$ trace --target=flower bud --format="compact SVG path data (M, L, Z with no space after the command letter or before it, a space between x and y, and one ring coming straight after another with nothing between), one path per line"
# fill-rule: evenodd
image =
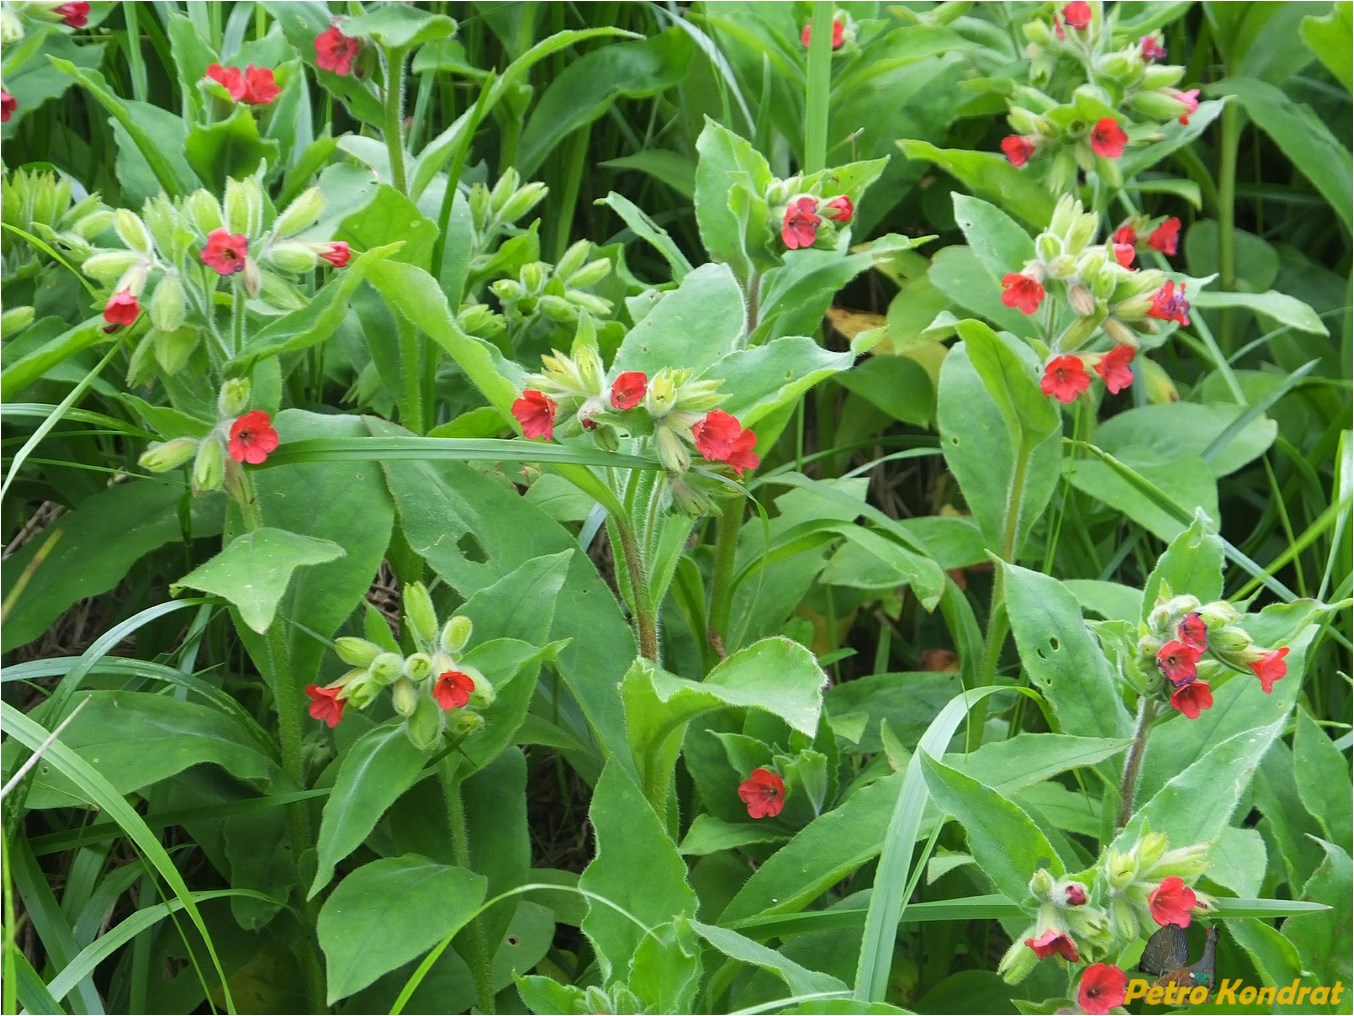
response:
M189 218L196 229L205 235L225 226L221 208L214 195L204 189L199 189L191 194L186 202L186 208Z
M1253 641L1245 631L1233 625L1208 629L1208 648L1230 662L1241 662L1238 658L1244 656L1253 645Z
M525 295L525 290L518 281L509 279L499 279L490 284L490 289L504 305L513 304L522 300Z
M1184 616L1199 609L1200 605L1198 598L1188 593L1159 601L1148 615L1147 622L1153 633L1165 639L1174 638L1177 625Z
M1192 845L1167 851L1159 857L1152 869L1145 873L1145 877L1159 879L1175 875L1187 882L1192 882L1207 872L1210 867L1210 852L1208 843L1197 843Z
M1166 370L1154 360L1144 358L1139 360L1136 366L1142 378L1147 395L1147 401L1151 404L1160 404L1179 401L1180 397L1178 391Z
M457 615L450 618L444 625L440 634L439 643L443 652L453 656L462 652L471 639L473 632L473 623L471 619L463 615Z
M150 234L141 218L129 209L119 208L114 212L114 226L117 233L127 247L143 255L152 255L153 245Z
M74 221L72 231L78 236L86 240L91 240L109 228L114 223L114 214L111 210L101 209L85 215Z
M503 319L484 304L477 303L462 307L457 316L458 323L463 330L473 335L485 337L501 333L504 329Z
M264 264L291 274L298 274L313 270L318 265L318 257L315 251L310 245L294 242L282 242L269 245L263 252L261 259Z
M546 197L548 190L547 185L537 182L532 182L517 190L498 213L499 220L504 223L512 223L524 216Z
M153 442L137 461L140 466L152 472L158 473L165 472L183 464L193 457L198 447L198 442L193 438L181 437L165 442Z
M613 452L618 451L620 446L620 439L614 427L605 424L599 426L595 425L591 431L595 444L603 450Z
M676 398L676 384L670 368L663 368L651 376L645 398L645 407L651 417L656 421L661 419L671 410Z
M257 178L249 177L243 180L228 178L226 182L224 206L226 225L230 232L244 235L248 238L256 237L261 230L262 222L262 194Z
M487 229L492 212L490 205L490 191L483 183L476 183L471 188L468 201L471 214L472 224L477 233L482 233Z
M1044 261L1052 261L1064 254L1062 240L1056 235L1050 232L1044 232L1037 237L1035 242L1036 252L1039 258Z
M1029 882L1029 893L1038 900L1047 900L1053 897L1055 883L1053 877L1047 869L1040 868L1035 871Z
M1148 90L1159 89L1176 85L1184 78L1185 70L1184 66L1154 64L1145 67L1140 85L1141 90Z
M655 443L658 459L668 473L679 475L685 473L690 466L690 453L684 441L668 425L660 425L655 432Z
M483 729L487 723L480 713L465 709L458 709L443 714L446 719L448 736L458 741Z
M382 649L378 645L363 638L348 636L344 636L335 639L335 652L343 661L353 667L365 669L370 667L382 654Z
M544 287L547 280L547 272L549 267L546 263L538 261L525 264L519 272L519 280L525 291L532 294L539 294Z
M378 655L369 666L368 670L372 678L378 685L383 687L391 684L403 674L404 659L398 653L385 652Z
M418 695L413 710L406 718L405 725L406 734L415 747L423 751L430 751L438 747L441 741L444 714L431 697L424 695Z
M475 668L460 664L460 670L472 679L474 686L467 703L468 708L475 710L484 710L492 706L496 697L496 691L492 683Z
M1056 279L1064 280L1077 276L1077 262L1073 256L1065 253L1055 258L1046 266L1049 276Z
M1160 833L1146 832L1140 839L1134 849L1140 869L1141 877L1146 878L1152 869L1160 860L1164 854L1168 843L1167 837Z
M0 338L9 339L31 325L35 317L35 310L33 306L15 306L0 312Z
M288 237L302 231L316 222L325 207L326 201L319 187L311 187L296 198L278 217L274 225L274 233L279 237Z
M1039 931L1034 925L1024 932L1016 936L1012 944L1003 956L998 965L997 972L1007 983L1013 985L1022 981L1032 973L1039 960L1034 951L1025 944L1025 939L1035 937Z
M163 277L157 285L150 302L149 313L154 326L163 331L173 331L182 325L186 317L187 301L183 286L176 274L171 274Z
M141 256L131 251L106 251L89 257L83 262L82 271L87 275L106 285L124 274L128 269L142 261Z
M416 641L420 647L432 647L438 637L438 623L435 610L430 596L425 586L420 582L414 582L405 587L403 594L404 613Z
M1080 203L1077 204L1078 213L1075 217L1072 227L1064 234L1066 252L1073 255L1079 254L1088 246L1095 234L1097 226L1097 218L1092 214L1080 212Z
M348 703L358 709L364 708L377 698L383 685L369 672L358 669L350 672L350 679L345 686L345 693Z
M198 448L192 475L192 484L195 494L220 489L224 478L224 452L221 440L214 436L202 441Z
M1209 630L1226 626L1240 620L1243 615L1238 611L1227 600L1220 600L1199 606L1198 611L1200 618Z
M1067 292L1069 304L1075 313L1083 317L1094 315L1096 311L1096 305L1094 297L1084 284L1080 282L1074 282L1068 286Z
M1138 937L1139 931L1139 923L1136 908L1125 898L1116 898L1110 906L1110 920L1112 929L1115 936L1120 939L1130 941Z
M495 214L499 213L506 205L518 188L520 176L514 167L509 166L500 177L488 195L490 206Z
M1138 869L1137 859L1132 852L1125 853L1111 848L1107 853L1103 863L1105 876L1112 889L1116 891L1122 891L1136 880Z
M262 283L262 276L257 261L252 257L245 257L241 274L241 283L244 293L251 298L257 297L261 289Z
M242 415L248 406L251 392L251 381L247 378L229 378L223 384L217 402L217 411L220 418L230 420Z
M604 279L611 271L611 262L605 258L600 258L587 263L564 279L567 285L572 288L580 288L592 285Z
M570 324L576 321L578 317L578 312L575 306L568 300L563 297L552 295L544 295L539 298L539 309L548 319L561 324Z
M594 294L577 289L571 288L565 290L564 299L574 308L578 308L596 317L605 317L610 314L612 307L611 301L605 299ZM543 299L551 299L547 297Z
M397 714L406 718L412 715L416 708L419 697L416 687L408 678L402 677L395 681L391 687L391 694L392 706Z
M567 281L584 265L591 248L591 242L587 240L580 240L570 246L560 258L555 267L554 274L557 278Z
M25 32L22 22L10 7L7 5L0 9L0 41L7 45L20 41L24 36Z
M427 680L434 673L432 660L427 654L419 652L406 657L404 671L410 680L420 682Z

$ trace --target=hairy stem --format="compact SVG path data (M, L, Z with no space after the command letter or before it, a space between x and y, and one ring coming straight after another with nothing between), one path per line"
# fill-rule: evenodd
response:
M726 652L731 652L737 647L732 644L730 627L737 546L743 518L746 496L739 496L728 500L716 524L716 538L709 618L710 632L719 637Z
M408 190L402 129L404 94L404 48L392 47L382 51L386 75L384 131L389 155L392 184L397 191L407 196Z
M1136 790L1148 734L1158 711L1159 702L1144 695L1140 700L1134 736L1126 759L1121 790L1122 803L1116 823L1116 828L1123 828L1129 820L1133 812Z
M440 762L440 776L452 839L454 856L458 866L471 871L469 840L460 783L456 773L456 759L449 755ZM466 930L470 938L470 965L478 999L477 1010L491 1016L496 1012L492 980L492 958L482 923L477 917Z

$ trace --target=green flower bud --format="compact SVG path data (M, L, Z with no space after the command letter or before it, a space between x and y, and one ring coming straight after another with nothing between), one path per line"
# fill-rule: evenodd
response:
M1096 303L1094 297L1084 284L1080 282L1074 282L1068 286L1067 293L1069 304L1075 313L1085 318L1095 314L1096 310Z
M241 285L246 295L251 298L257 297L261 289L262 283L261 273L257 261L252 257L246 257L241 272Z
M1125 898L1116 898L1110 906L1110 925L1115 936L1121 940L1131 941L1139 936L1139 922L1136 908Z
M565 278L567 285L572 288L580 288L592 285L602 280L610 274L612 266L610 261L604 257L589 262Z
M1130 99L1129 104L1133 111L1149 119L1156 121L1168 121L1176 119L1183 113L1185 108L1181 102L1163 91L1140 91Z
M1035 19L1029 21L1022 25L1022 32L1029 42L1041 46L1048 45L1053 36L1049 26L1040 20Z
M335 639L335 652L344 662L355 668L368 669L381 656L383 651L380 646L363 638L348 636L344 636Z
M1148 402L1152 404L1160 404L1179 401L1180 397L1178 391L1166 370L1153 359L1140 358L1135 365L1143 380Z
M537 261L524 265L519 272L519 280L525 291L532 294L539 294L544 288L547 278L547 274L549 267L546 263Z
M198 447L198 440L186 437L179 437L166 442L153 442L139 458L138 464L149 471L157 473L165 472L181 465L194 456Z
M1035 243L1037 256L1045 262L1050 262L1059 257L1064 253L1062 241L1058 236L1050 232L1043 232L1036 239Z
M141 256L131 251L107 251L89 257L83 262L82 270L87 275L104 284L109 284L124 274L128 269L142 261Z
M1189 613L1196 611L1200 605L1198 598L1188 593L1159 601L1148 615L1147 622L1153 633L1165 640L1176 638L1175 631L1180 619Z
M1185 67L1177 65L1165 65L1153 64L1145 67L1140 85L1140 89L1147 90L1159 89L1176 85L1183 79L1185 72Z
M183 286L176 274L171 274L163 277L156 286L150 302L149 313L153 326L164 331L173 331L181 326L186 318L187 300Z
M1046 267L1049 276L1055 279L1065 280L1072 278L1077 275L1077 262L1073 256L1065 253L1050 261Z
M1031 925L1026 931L1016 936L1012 944L1003 956L998 965L997 972L1008 984L1018 984L1031 974L1038 962L1038 957L1032 949L1025 945L1025 939L1035 937L1039 934L1037 926Z
M269 245L262 253L261 260L264 264L291 274L299 274L313 270L318 264L318 256L310 245L293 242L281 242Z
M0 41L7 45L20 41L24 36L25 32L22 22L9 6L0 9Z
M651 417L656 421L666 416L675 403L677 386L671 369L665 367L656 372L650 379L645 398L645 407Z
M217 410L220 418L224 420L232 420L242 414L248 408L251 391L251 381L247 378L229 378L223 384L217 402ZM355 664L363 666L367 664Z
M1209 628L1207 637L1209 649L1231 662L1240 662L1238 658L1246 655L1253 645L1253 640L1244 630L1235 626L1230 625L1218 628Z
M86 240L91 240L111 227L114 221L114 213L110 210L101 209L90 213L75 220L72 226L72 231L78 236Z
M1112 889L1117 892L1125 889L1136 880L1138 869L1137 859L1132 852L1125 853L1111 848L1107 853L1103 865L1105 876Z
M1147 832L1140 839L1134 848L1142 877L1147 877L1147 873L1159 862L1165 853L1168 842L1167 838L1164 834Z
M423 751L432 751L440 745L443 726L443 712L431 697L424 695L419 695L412 712L406 716L405 727L406 734L415 747Z
M620 444L620 437L612 426L605 424L601 424L591 431L594 441L598 447L604 450L614 452L619 450Z
M449 655L455 655L461 653L469 642L473 633L473 623L471 619L463 615L457 615L450 618L442 628L439 641L442 650Z
M544 199L548 192L548 188L544 183L532 182L518 189L499 211L497 216L502 223L513 223L525 215Z
M434 606L426 587L420 582L415 582L406 586L403 594L404 614L416 641L421 648L433 646L438 637L439 627Z
M1232 624L1244 616L1227 601L1221 600L1202 605L1197 608L1200 618L1210 630Z
M249 177L242 180L228 178L226 182L224 206L226 224L231 232L243 234L248 238L256 237L261 230L262 224L262 194L257 178Z
M1035 899L1042 900L1051 899L1055 884L1054 878L1047 869L1039 868L1030 879L1029 886L1029 892Z
M408 678L402 677L395 681L391 688L392 704L396 713L403 717L410 717L414 712L418 704L419 694L414 684Z
M574 305L564 298L553 295L544 295L539 298L539 309L548 319L561 324L570 324L576 321L578 317L578 312Z
M464 306L459 312L457 317L458 323L462 329L473 335L484 337L502 332L505 328L501 316L492 311L487 305L478 303Z
M140 217L128 209L120 208L114 214L114 226L117 233L127 247L143 255L152 255L153 245L149 231Z
M204 236L224 226L224 220L220 206L214 195L204 189L199 189L191 194L186 202L186 209L193 226Z
M1156 880L1176 875L1187 882L1192 882L1206 873L1210 867L1210 851L1208 843L1197 843L1192 845L1167 851L1161 855L1151 870L1145 876Z
M304 230L317 221L325 206L326 200L318 187L312 187L301 194L279 215L274 225L275 236L288 237Z
M1058 341L1058 348L1064 353L1072 352L1084 345L1098 329L1099 325L1092 301L1091 308L1092 313L1088 316L1079 317L1070 324Z
M504 305L518 303L527 294L521 284L514 280L508 279L499 279L490 284L490 288Z
M493 705L496 697L496 691L492 683L479 671L475 668L461 664L459 669L474 681L474 689L470 694L467 707L474 710L484 710Z
M447 732L450 737L458 741L483 729L487 723L481 714L465 709L457 709L445 714L447 726Z
M376 683L382 687L390 685L403 674L404 659L397 653L384 652L377 656L368 667L369 672Z
M1065 248L1067 253L1075 255L1080 254L1089 244L1096 232L1097 220L1094 215L1080 212L1080 203L1076 206L1078 213L1075 217L1072 227L1065 233Z
M219 437L213 436L202 441L198 448L192 475L192 485L195 493L218 490L222 487L225 467L223 446Z
M489 194L490 205L495 214L499 213L506 205L518 188L520 181L520 176L514 167L509 166L500 177Z
M415 682L424 682L434 674L432 659L426 653L415 653L405 659L405 673L409 679Z
M595 295L576 289L571 288L565 290L564 299L574 307L579 308L596 317L604 317L610 314L612 307L611 301Z
M31 325L35 317L35 309L31 306L15 306L0 313L0 338L9 339Z
M589 240L580 240L569 247L560 258L555 267L554 273L555 277L568 281L584 264L592 245Z
M690 453L684 441L669 426L661 425L655 430L655 440L656 452L660 462L668 473L676 475L684 474L690 466Z
M377 698L383 685L374 679L373 675L369 672L361 670L354 670L349 673L350 680L345 686L345 694L349 704L358 709L363 709Z
M1116 52L1103 55L1097 62L1097 70L1103 75L1123 82L1137 76L1142 66L1141 57L1135 60L1125 52Z

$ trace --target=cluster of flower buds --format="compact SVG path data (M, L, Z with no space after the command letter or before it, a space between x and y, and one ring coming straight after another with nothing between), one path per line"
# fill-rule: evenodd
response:
M856 35L856 26L854 20L847 11L838 10L833 13L831 49L834 55L845 52L849 53L854 46ZM813 27L811 20L803 26L800 37L802 46L807 49L811 45Z
M782 203L772 205L773 225L787 251L814 247L831 249L836 246L838 228L848 225L854 217L855 208L849 196L840 194L826 198L804 193L793 193Z
M5 262L5 271L8 276L26 276L49 257L46 253L29 245L17 231L33 234L57 249L68 253L73 260L82 262L94 249L90 242L113 224L113 212L103 206L98 193L92 194L74 202L70 179L49 172L18 169L6 174L0 192L0 219L8 228L0 232L0 252Z
M270 105L282 92L277 84L272 69L251 64L244 69L212 63L207 69L203 81L211 81L220 86L232 103L242 102L252 106Z
M1153 608L1140 636L1136 664L1140 673L1158 676L1148 680L1148 690L1168 697L1171 706L1192 720L1213 705L1212 683L1230 671L1257 677L1264 693L1271 693L1275 682L1286 676L1288 647L1270 648L1259 646L1238 623L1244 616L1225 600L1204 604L1192 595L1166 597Z
M0 8L0 43L8 46L23 39L27 30L46 25L59 25L78 30L87 25L91 8L90 3L80 0L69 2L57 2L53 0L13 0Z
M139 459L139 465L152 472L167 472L193 459L192 488L195 495L225 488L233 496L241 495L241 471L244 464L259 465L278 447L280 439L267 412L262 410L246 411L250 396L250 382L246 378L229 379L223 386L217 400L218 421L208 434L200 438L182 436L151 444Z
M1091 386L1088 365L1101 377L1111 395L1133 383L1131 364L1139 345L1139 336L1157 334L1159 321L1189 324L1183 288L1156 269L1133 269L1134 245L1122 242L1133 225L1127 223L1109 243L1094 243L1098 223L1095 215L1084 211L1080 201L1066 194L1057 204L1048 228L1035 239L1036 256L1016 272L1007 273L1002 280L1002 304L1029 315L1038 311L1052 284L1060 286L1075 317L1050 346L1040 390L1066 404L1073 401ZM1172 246L1180 222L1168 219L1176 225L1173 230L1164 223L1148 235L1149 246L1154 236L1164 246ZM1104 353L1077 353L1101 332L1110 340L1111 348Z
M491 188L483 183L476 183L470 188L469 203L473 236L472 248L474 252L470 266L472 274L485 268L490 260L498 238L513 228L517 222L545 198L548 193L547 185L537 182L522 183L520 175L510 166Z
M1185 124L1198 106L1198 90L1182 91L1175 87L1185 75L1184 67L1158 63L1167 56L1158 32L1135 37L1120 29L1100 1L1073 0L1057 6L1049 19L1035 18L1024 25L1032 85L1017 85L1010 94L1008 120L1014 132L1003 140L1001 147L1010 162L1018 168L1032 162L1046 173L1046 184L1056 193L1068 192L1075 183L1076 169L1096 169L1113 178L1118 172L1113 164L1132 141L1159 138L1159 124L1176 120ZM1065 90L1057 98L1040 89L1056 85Z
M493 704L496 690L481 672L459 660L474 633L471 619L457 614L440 624L431 598L422 583L412 583L403 590L405 629L411 634L416 651L405 656L387 632L383 644L357 637L338 637L334 652L353 669L326 686L308 685L309 715L334 727L339 723L346 707L365 709L388 687L394 711L404 718L406 735L420 751L438 748L446 735L455 743L484 727L482 712Z
M517 279L499 279L489 287L499 301L508 327L519 328L538 315L559 324L568 325L576 323L580 315L585 313L597 318L606 318L612 310L611 301L585 291L585 287L595 285L611 272L611 262L605 258L587 260L593 246L590 241L580 240L571 246L554 267L536 260L521 267Z

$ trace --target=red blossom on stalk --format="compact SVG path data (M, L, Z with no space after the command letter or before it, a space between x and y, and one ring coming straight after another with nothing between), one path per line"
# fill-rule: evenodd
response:
M781 232L782 239L789 250L811 247L817 238L817 229L823 219L817 214L818 203L815 198L804 196L791 201L785 210Z
M1127 269L1131 269L1136 256L1136 252L1135 247L1131 244L1114 242L1112 246L1113 253L1116 261L1120 266Z
M1107 158L1116 159L1122 156L1129 137L1115 119L1110 117L1105 117L1098 121L1092 129L1090 136L1090 146L1095 155Z
M242 73L238 67L224 67L220 64L212 63L207 69L205 76L210 79L222 85L228 92L232 100L239 101L245 97L246 87Z
M1202 619L1198 612L1191 612L1184 617L1177 626L1177 634L1180 642L1201 652L1207 647L1207 625Z
M13 113L17 110L18 106L17 100L8 92L0 90L0 123L9 121Z
M53 13L59 16L63 23L74 29L84 28L87 23L90 10L90 4L81 0L75 0L75 2L64 3L54 8Z
M511 413L521 426L524 436L528 438L544 438L550 441L553 437L553 428L556 405L554 401L539 390L525 390L522 396L511 405Z
M756 768L738 788L738 795L747 807L749 816L754 819L769 817L774 818L780 814L783 809L786 789L781 776L764 768Z
M722 462L731 466L739 476L747 469L756 469L760 460L754 450L756 443L755 433L750 429L743 428L737 419L724 411L716 409L711 411L702 419L692 426L692 433L698 450L707 461Z
M1111 236L1111 242L1117 245L1126 245L1135 246L1138 239L1137 235L1131 224L1125 223L1118 228Z
M474 680L468 675L459 671L445 671L438 677L432 693L439 706L445 710L465 707L468 703L470 694L475 690Z
M1288 646L1270 651L1257 661L1250 663L1249 666L1259 679L1263 690L1266 694L1271 693L1275 682L1281 679L1286 675L1287 669L1285 658L1289 651Z
M1012 165L1018 168L1024 166L1035 151L1035 146L1027 136L1014 134L1006 136L1001 142L1000 146L1005 156Z
M342 241L335 241L328 244L327 248L318 252L318 257L336 268L343 268L349 263L351 256L349 244Z
M1197 903L1197 898L1193 890L1184 884L1183 880L1177 876L1168 876L1148 894L1148 904L1153 918L1158 925L1164 926L1174 924L1181 928L1189 927L1191 919L1191 911Z
M1104 381L1109 392L1114 395L1132 385L1133 373L1129 366L1137 351L1130 345L1117 345L1098 359L1094 368Z
M1190 305L1185 299L1185 284L1181 283L1178 294L1175 290L1175 283L1168 280L1151 298L1151 305L1147 312L1147 316L1161 320L1174 321L1182 325L1189 325L1188 313Z
M837 50L844 44L844 23L838 19L833 19L832 50ZM801 42L806 49L810 44L811 38L812 22L808 22L804 27L801 33Z
M280 440L276 431L271 425L271 416L263 410L254 410L240 416L232 423L229 434L228 453L233 460L254 465L262 464L271 452L278 447Z
M1181 103L1184 109L1179 118L1179 122L1184 125L1188 124L1191 116L1197 109L1199 105L1198 99L1199 89L1194 89L1187 91L1181 91L1170 88L1167 93Z
M615 408L624 411L635 407L644 398L647 388L647 375L643 372L635 371L621 373L612 384L610 395L610 401Z
M1202 655L1200 649L1180 641L1173 640L1164 644L1158 652L1156 657L1159 668L1170 682L1177 687L1195 680L1197 673L1197 664Z
M218 228L210 233L200 255L203 262L222 276L229 276L243 269L248 250L248 239L242 234L231 234L226 228Z
M277 86L272 69L265 67L259 67L249 64L244 73L245 92L243 97L245 102L254 105L263 105L271 103L280 95L281 89Z
M1089 388L1090 378L1081 359L1073 354L1054 357L1046 366L1044 374L1040 382L1040 389L1044 394L1055 398L1062 403L1072 403L1078 395Z
M342 689L337 687L323 687L315 685L310 685L305 688L305 693L310 697L309 714L312 718L323 721L332 729L340 722L347 701L341 697Z
M1110 1009L1122 1005L1126 997L1127 975L1121 968L1110 964L1098 963L1086 968L1082 975L1078 991L1078 1005L1089 1016L1107 1016Z
M323 69L343 76L351 73L353 63L360 49L360 40L343 35L337 24L333 24L324 32L315 39L316 66Z
M854 215L854 206L849 197L845 195L839 195L826 202L824 206L826 217L836 222L843 224L849 223Z
M103 316L108 323L114 325L132 325L140 314L140 306L136 296L129 291L123 290L113 294L105 306Z
M1041 960L1053 955L1062 955L1070 962L1078 962L1079 955L1074 942L1064 933L1054 930L1048 930L1042 935L1035 938L1026 938L1025 943Z
M1163 59L1167 56L1167 52L1153 33L1140 38L1141 56L1146 61L1157 59Z
M1080 30L1086 28L1091 21L1092 13L1090 6L1085 0L1073 0L1062 7L1062 17L1068 26Z
M1002 279L1003 292L1001 298L1003 304L1028 315L1036 312L1045 295L1045 290L1040 281L1031 276L1015 273L1007 273Z
M1177 688L1171 693L1170 702L1172 707L1190 719L1197 719L1201 712L1211 707L1213 702L1210 685L1205 681L1193 680Z
M1178 244L1181 222L1177 217L1170 217L1150 233L1147 241L1149 246L1165 255L1176 255L1178 248Z

